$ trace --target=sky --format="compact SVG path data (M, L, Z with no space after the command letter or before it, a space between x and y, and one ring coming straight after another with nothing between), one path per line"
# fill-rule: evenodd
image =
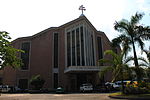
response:
M141 24L150 26L150 0L0 0L0 31L5 31L9 32L12 39L13 40L20 37L24 37L33 35L50 27L57 27L64 24L77 18L81 15L81 11L79 11L79 6L83 4L86 9L86 11L84 11L84 14L95 27L96 29L104 32L108 36L109 40L111 40L116 37L120 33L116 32L113 28L115 20L116 21L118 21L124 18L129 20L131 16L135 14L137 11L140 12L144 12L145 14L141 22ZM150 43L147 42L147 44L150 44Z

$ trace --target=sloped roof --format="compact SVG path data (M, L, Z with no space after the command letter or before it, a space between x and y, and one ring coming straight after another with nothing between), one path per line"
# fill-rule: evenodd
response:
M58 27L51 27L44 30L38 33L31 36L25 37L21 37L14 40L14 41L22 39L28 39L26 38L30 39L28 38L33 38L43 34L49 31L50 30L58 29L63 28L64 28L77 22L83 21L83 20L87 22L93 30L97 32L96 28L92 25L90 21L85 17L87 16L82 16L78 17L78 18L73 20ZM13 42L13 41L12 40L12 42Z
M79 22L83 20L85 20L96 32L97 30L96 29L86 17L87 16L80 16L80 17L76 19L64 24L60 26L59 25L60 29L62 26L62 28L68 26L77 22Z

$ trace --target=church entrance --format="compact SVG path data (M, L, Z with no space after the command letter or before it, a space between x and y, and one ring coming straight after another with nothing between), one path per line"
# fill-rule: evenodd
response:
M79 73L77 74L72 74L70 78L71 78L70 81L71 85L70 83L70 87L71 91L79 91L81 85L87 83L91 83L93 86L95 83L95 76L94 78L95 74L93 73Z

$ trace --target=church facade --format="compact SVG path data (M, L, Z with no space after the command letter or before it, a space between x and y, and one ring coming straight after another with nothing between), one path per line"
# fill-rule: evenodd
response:
M46 88L52 90L58 87L59 86L61 86L65 88L65 90L72 91L76 91L78 90L80 85L84 83L90 83L94 85L96 85L100 84L100 81L98 73L101 69L107 66L108 65L103 64L99 65L97 60L104 58L110 59L110 57L108 56L104 56L104 51L112 49L110 45L110 42L104 32L98 31L95 28L85 16L80 16L80 17L76 19L58 27L52 27L47 29L32 36L19 38L13 41L12 44L15 48L24 50L26 52L19 54L24 64L20 69L13 69L9 67L5 67L3 71L2 78L3 84L5 84L13 86L17 86L23 89L29 89L30 87L29 80L30 80L32 76L39 75L45 80L45 83L43 88ZM107 74L104 79L107 81L109 80L111 75Z

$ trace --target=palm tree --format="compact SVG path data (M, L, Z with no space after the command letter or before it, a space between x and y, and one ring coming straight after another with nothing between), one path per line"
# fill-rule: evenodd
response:
M140 13L136 13L135 16L132 16L130 21L129 21L125 19L120 20L122 21L116 22L115 21L114 29L122 33L122 34L112 40L113 46L119 46L121 43L121 45L124 50L126 55L131 49L132 47L133 51L134 57L134 62L136 70L137 79L140 80L141 78L141 76L137 73L140 73L138 60L137 57L135 46L135 43L139 44L139 45L143 51L144 44L142 40L143 38L143 40L150 39L150 33L149 35L150 31L150 27L145 27L141 25L138 25L140 20L141 20L143 16L144 15Z
M142 50L146 53L148 61L147 64L148 66L146 67L150 67L150 49L149 51L147 50Z
M106 50L104 53L104 55L108 55L107 54L112 56L112 57L111 61L110 59L100 59L99 62L102 63L108 63L111 65L105 68L101 71L100 72L100 76L103 77L104 76L106 72L111 71L112 73L112 82L114 82L120 75L122 82L122 92L124 92L124 87L123 83L124 77L123 78L124 75L123 74L126 68L127 69L128 69L128 65L127 64L130 60L129 59L125 60L124 58L124 54L126 53L122 52L120 53L122 54L117 54L111 50Z

